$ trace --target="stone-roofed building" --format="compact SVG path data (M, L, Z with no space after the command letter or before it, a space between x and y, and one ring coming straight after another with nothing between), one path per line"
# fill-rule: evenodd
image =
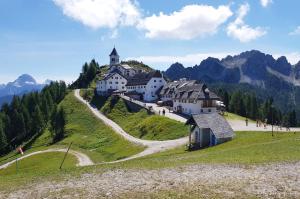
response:
M189 145L190 148L202 148L212 146L223 143L232 139L235 135L233 130L229 124L224 118L224 117L220 115L217 113L208 113L206 114L191 115L193 116L185 123L190 126Z
M158 92L166 83L166 81L160 71L151 71L153 72L145 73L139 73L134 76L129 78L126 87L128 92L130 92L135 91L141 95L141 100L148 101L154 101L158 99Z
M172 101L173 111L190 115L195 114L208 113L217 112L217 101L221 99L214 93L210 91L205 84L198 82L200 81L192 80L188 81L182 78L181 80L169 83L164 86L161 91L160 96L162 101Z

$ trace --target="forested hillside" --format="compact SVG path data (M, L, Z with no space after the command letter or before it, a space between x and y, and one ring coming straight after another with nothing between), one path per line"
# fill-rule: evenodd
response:
M57 110L57 106L60 101L63 100L67 92L66 84L63 82L53 82L47 86L40 92L34 92L26 94L21 97L17 96L14 97L10 105L8 104L4 104L1 109L0 114L0 154L3 154L12 150L16 147L36 137L42 133L49 125L49 121L51 121L54 139L54 140L59 137L63 127L61 126L62 124L55 122L58 120L64 120L58 117L63 117L63 110Z
M235 113L242 116L256 120L266 121L270 124L275 124L285 126L294 127L300 125L297 117L296 110L286 111L281 110L280 106L276 105L272 97L270 96L261 97L257 97L258 95L254 90L248 89L245 90L241 87L236 87L236 89L230 88L232 89L228 89L222 85L213 85L212 87L215 91L221 97L228 112Z

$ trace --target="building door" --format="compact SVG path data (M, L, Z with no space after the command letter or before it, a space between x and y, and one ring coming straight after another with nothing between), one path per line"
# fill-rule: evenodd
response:
M208 147L210 144L210 129L204 128L206 129L202 129L202 135L201 146L204 147Z

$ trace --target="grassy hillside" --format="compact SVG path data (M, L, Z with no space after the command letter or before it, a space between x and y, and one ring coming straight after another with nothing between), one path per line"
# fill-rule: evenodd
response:
M51 152L43 154L38 154L18 161L18 173L27 175L31 173L35 173L38 172L40 176L44 174L42 173L51 173L51 171L56 170L56 172L59 168L64 156L64 153L56 152ZM64 169L74 168L77 162L77 161L76 157L70 154L69 154L65 160L63 166ZM0 176L2 177L8 175L12 175L16 174L16 164L13 164L3 170L0 170Z
M183 137L188 135L188 127L181 123L177 121L161 116L149 114L145 109L141 109L137 112L133 112L125 103L123 99L113 99L109 98L103 106L102 105L101 111L121 126L125 131L134 136L139 138L151 140L168 140Z
M143 150L143 147L138 145L133 144L125 140L95 117L86 106L77 100L72 92L66 96L66 97L59 106L63 106L66 112L67 123L66 128L66 137L61 141L53 145L51 135L47 128L42 135L41 135L31 143L29 149L24 152L29 153L50 148L66 148L70 142L73 142L72 149L81 151L89 156L95 162L111 161L121 159L137 153ZM15 159L16 152L14 151L5 156L0 158L0 165Z
M256 164L278 162L300 161L300 133L276 133L274 137L271 136L271 132L236 132L236 136L234 140L223 144L201 150L190 152L186 151L185 147L182 147L172 150L131 161L122 163L121 167L130 167L128 168L137 167L155 168L171 167L189 164L203 163L216 164L222 163L227 164Z
M77 100L72 92L65 98L61 104L64 108L66 112L67 116L67 123L66 128L67 136L65 139L58 143L59 144L67 145L68 143L73 142L73 149L77 149L85 153L91 157L94 162L110 161L115 160L121 159L132 155L137 153L143 150L143 147L133 144L127 141L120 136L115 133L112 129L107 126L94 116L86 106Z

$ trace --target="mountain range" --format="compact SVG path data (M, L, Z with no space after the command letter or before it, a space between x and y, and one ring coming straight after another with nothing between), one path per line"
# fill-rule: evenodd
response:
M210 57L204 60L198 65L185 68L181 63L174 63L164 72L165 76L172 80L177 80L181 78L194 79L204 82L218 89L223 87L227 90L241 90L244 92L255 92L260 98L264 98L272 97L276 106L280 107L284 111L295 109L300 113L300 60L297 64L293 65L288 62L287 58L283 56L276 59L271 55L255 50L251 51L247 51L235 56L228 56L220 60L216 58Z
M9 103L15 94L19 96L29 92L36 91L40 91L45 85L49 83L49 80L48 80L44 83L41 84L37 83L35 79L31 76L27 74L24 74L20 76L14 81L6 84L1 84L0 87L0 106L4 103Z
M248 83L248 84L265 88L271 78L277 78L285 82L296 86L300 86L300 62L295 65L291 65L284 56L274 59L272 55L266 54L256 50L252 50L233 56L227 56L226 58L219 60L219 59L210 57L204 60L198 65L185 68L182 64L178 63L172 64L169 69L166 70L165 75L169 78L173 80L181 78L196 79L208 82L238 83Z

